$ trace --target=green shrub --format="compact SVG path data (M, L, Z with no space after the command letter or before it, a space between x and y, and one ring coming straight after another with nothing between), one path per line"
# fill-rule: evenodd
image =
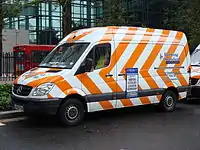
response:
M8 110L12 108L11 99L11 92L12 86L9 84L3 84L5 85L0 85L0 110Z

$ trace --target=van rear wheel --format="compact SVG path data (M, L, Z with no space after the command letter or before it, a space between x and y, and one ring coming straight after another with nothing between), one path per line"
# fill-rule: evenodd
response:
M69 99L65 101L60 107L58 113L59 116L64 125L71 126L77 125L78 124L83 120L84 116L84 107L82 102L76 99Z
M165 112L173 112L176 108L176 104L178 99L175 93L174 92L169 90L170 91L166 91L162 96L159 106L160 109Z

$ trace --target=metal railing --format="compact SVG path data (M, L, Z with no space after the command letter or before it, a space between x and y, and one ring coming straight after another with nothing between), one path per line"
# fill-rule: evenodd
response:
M20 57L18 57L12 52L8 52L4 53L5 52L1 53L0 54L0 81L12 81L27 70L27 68L25 68L27 62L25 61L27 60L24 56ZM32 66L28 67L31 68L31 67Z

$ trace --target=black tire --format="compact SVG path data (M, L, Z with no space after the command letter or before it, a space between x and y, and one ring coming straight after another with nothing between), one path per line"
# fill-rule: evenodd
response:
M75 99L67 99L60 107L58 111L58 114L60 119L64 125L69 126L73 126L77 125L83 120L84 116L84 107L83 103L79 100Z
M162 98L159 105L160 110L166 112L171 112L175 111L178 98L176 94L172 91L169 90L165 92L162 96Z

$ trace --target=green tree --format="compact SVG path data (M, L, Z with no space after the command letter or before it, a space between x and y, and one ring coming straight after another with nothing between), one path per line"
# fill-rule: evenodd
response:
M191 51L193 51L195 47L199 44L200 44L200 17L199 19L200 13L200 1L198 0L189 0L191 1L185 0L174 0L173 2L172 0L169 8L165 9L165 15L164 24L167 28L177 30L182 31L186 34L188 38Z
M123 0L104 0L103 5L103 16L98 22L98 26L111 26L118 25L116 26L126 25L126 19L127 21L126 16L127 16L126 13L125 8L123 6Z
M71 32L72 30L72 20L71 16L72 16L71 10L72 12L71 7L71 0L58 0L58 2L62 7L62 22L63 32L63 36L64 36Z

